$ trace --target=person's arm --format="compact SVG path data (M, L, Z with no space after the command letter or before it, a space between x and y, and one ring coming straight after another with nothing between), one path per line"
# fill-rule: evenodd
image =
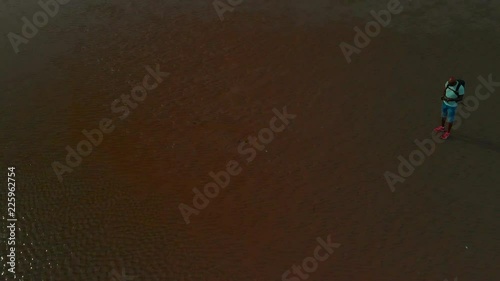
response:
M461 95L459 94L458 98L448 99L446 100L448 101L452 101L459 102L463 100L463 95Z
M443 90L443 94L441 98L441 100L446 100L446 93L448 82L447 83L446 81L445 86Z

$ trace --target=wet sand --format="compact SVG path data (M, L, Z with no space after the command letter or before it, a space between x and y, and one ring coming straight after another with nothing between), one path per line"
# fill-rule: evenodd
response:
M313 280L454 280L497 280L499 276L499 195L500 139L497 107L499 89L474 112L446 143L438 145L435 152L392 193L383 175L386 170L397 172L398 154L407 157L416 147L413 140L428 138L439 121L441 87L450 74L467 80L466 95L472 95L479 75L500 80L498 47L499 5L495 3L472 4L447 9L445 5L429 5L402 12L348 65L339 48L341 42L353 43L354 26L364 27L371 9L382 9L386 4L355 1L349 5L317 0L305 5L298 1L269 3L265 1L243 2L221 22L210 2L184 4L178 1L130 3L117 1L70 2L16 55L4 35L1 47L0 84L2 168L17 167L18 275L21 280L109 280L114 264L139 280L281 280L281 274L313 253L318 236L342 244L308 279ZM65 160L65 145L75 146L83 139L82 130L97 128L101 118L114 118L116 127L60 184L50 164ZM187 226L178 208L181 202L192 206L193 188L201 188L210 181L209 172L222 170L230 159L240 162L242 170ZM171 74L121 122L111 108L111 103L143 80L146 64ZM285 107L297 117L247 164L237 145L269 125L274 110ZM2 34L21 29L19 18L37 11L37 4L2 2ZM6 189L2 188L0 201L6 202ZM2 276L10 276L3 267Z

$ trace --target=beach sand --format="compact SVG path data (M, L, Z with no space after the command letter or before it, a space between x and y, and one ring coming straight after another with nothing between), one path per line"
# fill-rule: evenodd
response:
M500 87L478 106L445 143L437 145L434 153L392 192L383 175L387 170L397 174L400 154L405 158L418 147L413 140L430 138L432 129L439 124L441 87L451 74L466 80L466 95L473 95L480 75L500 82L499 29L500 3L484 1L460 1L451 6L424 1L422 5L413 5L394 17L348 64L338 45L342 42L353 44L355 25L363 29L372 11L386 8L386 1L278 1L244 1L220 20L211 2L149 1L93 1L67 3L16 55L5 35L1 46L0 84L2 171L7 175L7 167L16 166L17 273L20 280L114 280L113 271L135 276L133 280L228 280L249 281L282 280L282 274L313 254L318 237L342 244L309 275L309 280L409 280L422 281L463 280L486 281L499 279L499 233L500 139L498 105ZM54 161L65 162L66 146L74 147L85 138L80 131L98 128L101 118L114 119L115 131L104 135L103 141L60 183L51 165ZM231 159L240 163L241 173L232 177L227 187L186 224L178 207L182 203L192 206L193 188L201 189L212 180L208 173L223 170ZM237 149L239 144L268 126L274 110L285 107L296 116L249 164ZM147 73L145 66L156 67L171 74L121 121L110 105L140 82ZM29 17L40 9L36 3L1 2L2 35L21 30L21 16ZM6 188L1 187L1 201L6 203ZM12 278L5 266L0 275Z

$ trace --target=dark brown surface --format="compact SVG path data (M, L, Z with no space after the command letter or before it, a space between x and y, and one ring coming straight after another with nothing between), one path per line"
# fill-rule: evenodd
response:
M311 275L310 280L454 280L499 280L499 152L498 89L469 119L392 194L382 174L388 169L396 173L399 154L405 157L416 148L412 140L428 138L439 119L439 97L443 83L451 73L467 80L466 95L473 94L479 74L500 80L498 48L498 5L488 4L447 9L444 5L429 5L395 16L390 24L348 65L338 46L341 41L352 43L355 26L364 26L369 11L385 6L362 3L328 7L327 1L277 3L245 2L221 22L209 2L196 5L168 3L101 4L70 3L15 56L7 40L2 46L1 129L2 169L13 164L18 170L19 229L18 270L25 280L110 280L111 263L122 260L125 271L140 280L281 280L282 273L311 254L317 244L316 237L330 237L342 246ZM116 122L116 129L60 184L50 165L65 158L65 145L75 146L83 137L80 130L97 128L100 118L118 118L109 108L114 99L127 92L146 75L144 66L158 64L170 74L124 121ZM222 170L230 159L242 163L242 172L186 226L178 209L179 203L191 204L193 187L201 188L211 180L207 173ZM239 142L267 127L274 108L285 107L298 117L247 165L237 150ZM19 29L19 17L34 13L36 5L14 6L6 2L4 33Z

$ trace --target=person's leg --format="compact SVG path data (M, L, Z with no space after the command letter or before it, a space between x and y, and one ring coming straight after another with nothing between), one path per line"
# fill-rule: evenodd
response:
M442 119L441 126L444 127L445 125L446 119L448 115L448 107L443 101L441 109L441 115Z
M448 121L448 128L447 132L450 133L453 125L455 115L456 107L449 107L448 112L448 117L447 115Z
M445 124L448 113L447 110L447 106L443 103L442 102L441 111L441 126L435 128L434 131L437 132L444 132L445 130Z
M456 107L448 107L447 113L448 129L440 138L446 140L450 136L451 130L454 120L455 113Z

